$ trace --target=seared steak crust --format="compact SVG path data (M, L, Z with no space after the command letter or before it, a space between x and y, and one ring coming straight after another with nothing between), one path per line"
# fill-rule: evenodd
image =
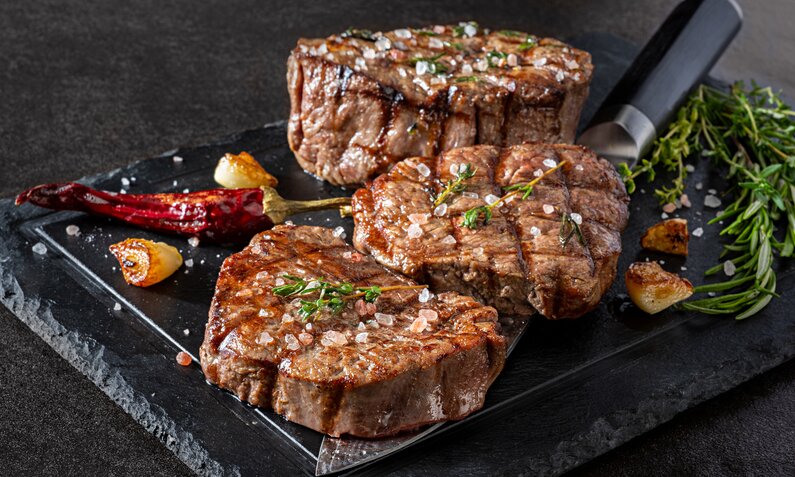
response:
M613 281L621 248L620 233L627 224L629 199L621 180L611 164L583 147L571 145L526 144L512 147L477 146L452 150L434 158L411 158L399 163L388 173L380 176L353 194L353 208L355 224L354 243L359 250L371 254L382 264L430 286L436 292L453 290L473 296L508 315L530 315L536 310L549 319L576 318L593 309ZM564 159L566 164L543 179L526 200L513 200L494 209L494 216L490 223L471 229L461 226L465 210L484 205L488 195L501 196L504 187L528 182ZM460 167L467 164L478 170L466 183L466 191L452 195L443 214L433 206L434 198ZM564 248L559 239L563 214L580 214L582 221L580 226L586 247L574 236Z
M298 318L296 298L275 296L271 290L285 274L364 286L413 285L411 281L380 266L372 258L363 256L327 229L318 227L279 226L255 237L243 251L227 258L220 272L200 353L202 366L207 379L254 405L270 408L292 421L334 436L345 434L366 437L386 436L437 421L461 418L482 407L485 393L502 368L505 360L505 342L498 332L497 311L456 293L444 293L420 304L418 290L386 291L376 303L379 321L370 314L360 316L352 301L341 314L322 314L307 324ZM422 309L437 312L438 319L429 321L426 330L410 329Z
M449 149L477 144L512 145L527 142L572 142L593 70L589 54L550 38L538 38L519 32L490 32L459 26L438 26L431 30L404 29L357 38L334 35L324 39L301 39L289 58L287 79L291 105L288 133L290 146L304 170L337 185L360 185L404 158L415 156L433 156Z

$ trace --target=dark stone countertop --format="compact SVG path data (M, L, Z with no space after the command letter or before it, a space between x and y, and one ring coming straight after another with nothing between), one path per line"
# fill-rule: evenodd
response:
M252 2L113 2L63 4L44 0L0 3L0 197L9 197L26 186L102 172L179 146L199 143L286 117L288 108L284 76L285 58L298 36L323 36L356 24L376 29L474 19L487 26L516 28L564 38L584 31L608 31L642 45L676 1L613 1L513 2L485 7L474 1L383 5L378 2L344 1L333 7L306 2L269 6ZM190 471L157 441L4 308L0 308L0 464L8 475L190 475ZM580 475L793 475L795 466L795 363L791 362L684 413L673 420L573 472ZM745 1L745 27L713 74L728 80L753 78L794 95L795 81L792 77L795 34L788 24L795 13L795 4L787 0Z

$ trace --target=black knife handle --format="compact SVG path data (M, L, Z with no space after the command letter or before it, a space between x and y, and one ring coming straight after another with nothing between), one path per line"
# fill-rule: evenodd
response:
M658 134L666 127L672 116L688 95L714 65L740 28L742 21L742 13L738 5L732 0L686 0L678 5L650 40L609 95L589 126L612 120L609 116L623 109L623 115L633 108L645 115ZM641 149L647 149L650 141L644 139Z

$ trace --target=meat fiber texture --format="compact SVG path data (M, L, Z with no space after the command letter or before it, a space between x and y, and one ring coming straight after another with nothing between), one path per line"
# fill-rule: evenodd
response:
M372 258L361 255L325 227L279 226L256 236L244 250L227 258L220 272L200 353L202 366L207 379L254 405L272 409L287 419L332 436L348 435L364 437L387 436L435 422L464 417L482 407L487 390L503 367L506 353L505 339L500 335L496 310L453 292L430 297L419 290L386 291L375 303L377 314L351 299L341 313L326 311L303 322L298 313L300 299L274 295L271 290L289 274L310 280L322 277L331 282L349 282L356 286L412 285L416 283L377 264Z
M477 146L452 150L434 158L411 158L399 163L388 173L380 176L355 193L353 198L354 244L360 251L374 255L378 263L428 285L436 292L455 291L472 296L510 316L530 315L537 311L548 319L577 318L596 307L614 279L621 246L620 234L627 224L629 198L614 166L585 148L574 145L527 144L513 147ZM492 220L473 229L462 226L464 212L501 196L505 187L529 182L564 160L565 165L541 179L527 199L515 198L494 208ZM448 182L467 164L477 171L475 176L464 182L467 190L452 195L441 208L434 208L434 199ZM560 234L564 214L580 220L584 244L574 235L563 247Z
M470 23L455 26L437 26L426 30L402 29L384 33L353 31L323 39L301 39L289 58L287 78L291 107L288 129L289 144L301 166L308 172L337 185L358 185L386 171L399 160L414 156L433 156L453 148L481 144L508 146L527 142L572 143L581 111L586 99L593 69L590 54L555 40L513 31L488 32Z

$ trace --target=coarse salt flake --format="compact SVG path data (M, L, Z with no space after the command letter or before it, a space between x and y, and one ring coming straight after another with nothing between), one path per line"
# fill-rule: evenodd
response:
M701 237L703 234L703 229L702 227L698 227L691 232L691 236L692 235L696 237Z
M338 237L344 239L346 238L346 234L344 229L342 226L338 226L333 230L332 234L334 237Z
M447 245L452 245L456 243L456 239L451 235L448 234L448 235L441 240L441 243Z
M186 329L183 329L183 334L184 336L188 336L190 335L190 331L187 327Z
M670 214L674 212L677 208L675 204L673 203L666 203L662 208L664 212Z
M427 177L429 176L431 172L428 166L423 163L419 163L416 167L416 169L422 176Z
M690 208L692 204L691 203L687 194L682 194L681 198L680 196L680 201L681 205L687 208Z
M193 267L194 265L194 261L192 258L184 261L185 266L188 267Z
M446 203L442 203L434 209L433 214L434 216L441 217L445 215L447 211L448 207Z
M466 36L471 37L477 34L477 29L475 26L470 23L465 26L463 31Z
M416 213L412 214L409 214L408 217L409 221L414 224L418 224L420 225L425 224L428 222L429 216L431 214L423 213Z
M544 213L548 214L552 214L554 211L555 210L553 206L549 204L545 204L544 203L543 208Z
M76 236L80 234L80 230L78 226L74 225L69 225L66 227L66 231L67 235L72 236Z
M37 254L42 255L46 254L47 252L47 248L43 243L39 242L32 246L32 251Z
M422 317L419 317L414 320L410 326L410 331L414 333L421 333L427 328L428 324L426 319Z
M695 167L691 164L687 164L685 167L685 170L690 173L694 172L695 171Z
M582 224L582 217L579 213L573 212L570 215L570 216L572 220L575 224L580 225Z
M721 203L721 201L717 196L713 195L709 195L705 196L704 203L704 205L708 207L715 208L720 207Z
M535 237L539 236L541 234L541 230L537 227L536 226L532 226L530 229L530 234Z
M477 193L469 191L464 191L463 193L462 191L462 196L467 198L474 199L478 199L479 197L479 195Z
M394 33L397 38L404 39L408 39L412 37L412 33L407 29L399 29L394 31Z
M307 346L311 344L314 340L313 336L311 334L304 332L303 332L298 335L298 339L303 345Z
M472 65L468 63L466 63L461 66L461 73L464 75L472 75L473 71Z
M438 320L438 314L439 313L434 310L430 309L420 309L418 312L418 317L423 318L427 321L434 321Z
M579 64L576 61L572 60L566 60L565 65L567 68L571 70L579 68Z
M297 338L292 334L287 334L284 338L285 342L287 345L287 349L292 350L298 350L301 346L301 345Z
M274 340L274 339L266 330L259 335L256 339L257 344L264 345L271 344Z
M369 333L367 332L363 332L356 334L355 339L356 343L367 343L369 335Z
M559 82L563 82L563 81L565 78L565 76L562 70L558 70L555 76L555 79Z
M698 190L702 190L703 188L703 183L701 182L699 182L695 184L695 189Z
M428 41L428 46L433 49L442 49L444 46L443 42L437 38L430 37L429 42Z
M366 59L374 59L376 56L376 51L370 48L365 48L363 51L362 56Z
M189 245L194 248L199 246L200 241L198 237L194 236L195 237L190 237L188 240Z
M666 213L664 211L661 215L661 218L664 219L668 219L669 217L670 216Z
M130 180L127 178L126 177L122 177L121 179L121 183L123 187L129 187L130 185Z
M173 156L172 160L173 160L174 163L181 163L183 162L183 158L180 156Z
M277 286L281 286L285 284L285 280L284 279L280 277L275 280L274 283Z
M541 57L543 58L539 58L533 61L533 65L536 67L540 67L545 65L547 62L547 58L545 57Z
M541 177L543 174L543 170L539 169L538 169L533 172L534 177Z
M507 64L512 67L518 65L518 56L512 53L507 56Z
M578 164L575 166L575 170L579 171L583 171L584 169L583 165L582 164Z
M394 316L390 314L378 313L374 313L375 320L379 325L388 326L392 326L394 322Z
M114 305L113 310L115 311L119 311L123 308L121 306L117 301Z
M428 302L431 298L432 295L428 289L429 288L423 288L421 292L420 292L418 296L418 300L420 303L424 303Z
M423 75L429 71L429 66L428 62L424 61L418 61L415 66L415 70L417 75Z
M552 168L556 166L557 164L557 162L555 160L548 158L543 161L543 165L544 165L549 168Z
M388 38L384 37L382 37L375 41L375 46L379 51L383 51L388 50L391 48L391 42Z
M726 276L732 276L734 275L736 271L736 267L732 261L730 260L726 260L723 264L723 270Z
M407 234L409 238L416 238L420 237L423 233L423 231L420 225L415 223L413 223L408 227L407 232Z
M492 194L488 194L484 199L487 204L490 205L500 200L498 196Z

